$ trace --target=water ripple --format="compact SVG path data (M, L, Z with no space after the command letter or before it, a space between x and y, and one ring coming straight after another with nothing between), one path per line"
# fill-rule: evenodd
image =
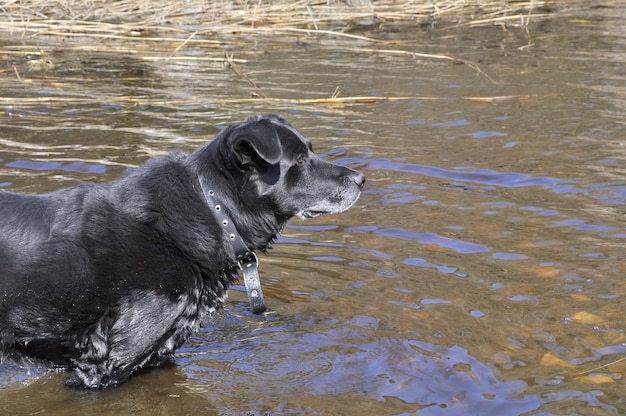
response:
M106 173L108 169L107 166L100 164L87 163L80 161L63 162L49 161L45 162L41 161L23 160L17 160L5 164L6 167L31 170L60 170L69 172L90 173Z
M490 247L461 240L444 237L434 233L417 232L399 228L382 228L375 231L373 234L387 237L398 238L415 241L421 244L435 245L444 248L451 249L458 253L465 254L484 252L491 251ZM358 232L358 229L349 228L348 231Z
M213 400L228 400L230 396L242 391L249 393L242 397L253 412L258 409L259 399L281 393L281 399L288 402L305 394L320 397L330 394L335 396L348 395L358 390L363 397L383 402L392 398L407 404L415 404L418 415L438 415L452 407L459 414L475 414L472 410L479 410L481 414L518 414L535 410L542 404L540 398L532 395L516 397L527 385L519 380L501 381L492 368L481 362L465 349L457 345L442 347L418 340L395 337L372 338L369 333L381 325L379 318L359 315L345 322L328 322L324 331L316 332L292 329L288 322L273 322L251 336L246 336L235 326L227 330L211 327L197 335L197 348L192 348L192 343L182 349L177 362L197 389ZM254 383L254 390L246 390L250 383ZM298 322L299 329L308 324ZM439 303L436 299L427 302ZM222 377L225 371L229 377Z
M543 176L541 177L535 177L525 174L514 172L499 172L488 169L480 169L472 171L460 171L450 170L432 166L408 163L401 163L393 162L386 158L375 158L367 161L368 168L374 170L394 170L394 171L415 173L427 176L452 180L457 181L464 181L478 183L485 185L512 187L539 186L546 188L553 189L560 185L571 183L573 181ZM567 192L579 189L568 185Z

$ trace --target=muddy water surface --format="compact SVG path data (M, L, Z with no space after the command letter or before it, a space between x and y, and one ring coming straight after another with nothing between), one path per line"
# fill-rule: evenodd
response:
M545 415L616 415L626 413L626 277L626 167L624 127L626 96L626 7L614 6L532 23L527 30L489 28L425 31L417 29L368 34L396 42L380 44L326 37L224 39L245 74L259 84L264 95L286 101L251 99L256 90L219 60L223 54L191 44L172 57L173 48L133 54L131 43L116 51L82 48L53 39L3 39L0 80L0 187L5 190L40 193L87 181L106 182L150 158L172 149L194 149L230 123L260 112L280 112L314 141L314 147L328 159L362 170L369 180L358 204L346 214L292 222L269 255L261 258L261 275L271 313L261 317L250 314L242 286L234 286L225 309L179 351L175 365L145 372L118 388L98 393L71 390L63 386L64 374L0 364L0 406L3 414L261 415L266 414ZM397 100L325 105L296 100L329 97L339 87L339 96L405 97ZM469 66L436 59L416 59L389 50L447 54L479 63L482 74ZM27 54L43 49L54 66L41 71L38 57Z

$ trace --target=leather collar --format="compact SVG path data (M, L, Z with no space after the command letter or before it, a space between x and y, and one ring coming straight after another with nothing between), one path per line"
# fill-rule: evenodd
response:
M243 276L248 298L251 305L252 312L256 314L261 314L267 309L265 303L258 271L258 259L254 251L249 249L243 240L234 223L222 205L218 201L213 190L205 184L202 177L198 175L198 180L204 196L207 203L225 234L227 239L233 248L239 268L243 271Z

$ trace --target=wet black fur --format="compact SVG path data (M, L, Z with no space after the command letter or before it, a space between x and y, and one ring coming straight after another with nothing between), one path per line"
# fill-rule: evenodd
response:
M197 180L200 176L215 190L217 198L228 212L247 245L254 250L265 250L291 216L311 217L330 212L342 212L357 200L364 178L359 172L322 161L312 152L309 141L279 116L258 116L228 127L213 140L189 155L175 153L149 161L115 182L104 184L88 183L42 195L30 195L0 192L0 361L8 359L24 364L60 367L74 370L68 383L89 388L107 387L125 381L136 369L149 365L157 365L168 359L225 299L226 290L236 277L235 254L209 208Z

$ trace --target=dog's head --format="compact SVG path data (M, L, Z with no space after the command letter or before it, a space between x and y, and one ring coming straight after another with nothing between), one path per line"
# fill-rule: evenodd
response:
M235 223L241 210L256 212L263 218L271 212L280 228L291 217L313 218L326 213L340 213L351 207L357 200L365 180L364 175L352 169L326 162L313 152L311 142L280 116L270 115L252 117L244 122L230 126L219 134L205 149L192 154L192 158L200 151L205 168L200 171L208 183L218 181L227 188L228 196L221 189L219 197L231 199L228 210Z

